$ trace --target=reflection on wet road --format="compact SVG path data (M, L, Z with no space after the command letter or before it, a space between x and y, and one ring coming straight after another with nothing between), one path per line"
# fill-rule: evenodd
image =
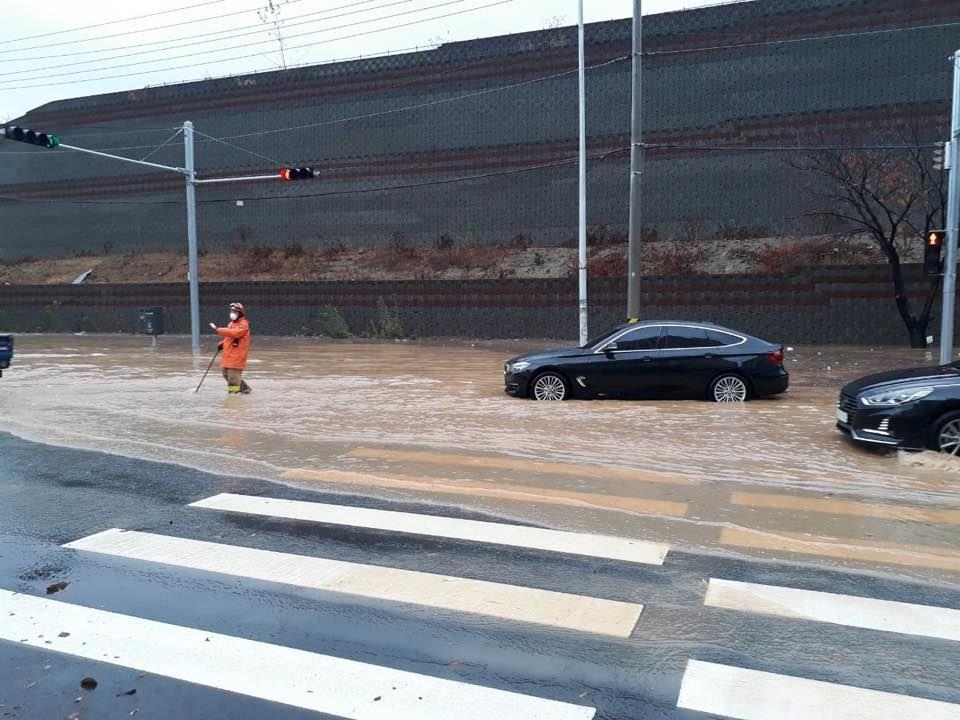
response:
M960 569L960 462L927 453L900 457L856 448L833 428L834 406L839 384L870 371L927 363L924 352L801 348L787 356L794 386L786 396L731 406L697 402L596 402L538 403L511 399L502 393L501 361L524 347L353 343L257 338L248 375L254 394L229 398L213 372L199 393L193 392L208 359L192 359L183 338L161 338L156 351L144 337L21 336L13 367L0 382L0 407L9 431L29 439L177 463L213 472L278 479L291 484L460 506L566 529L645 538L713 552L771 555L955 582Z

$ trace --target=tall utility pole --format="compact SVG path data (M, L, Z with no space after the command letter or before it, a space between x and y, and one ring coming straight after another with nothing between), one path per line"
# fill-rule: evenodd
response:
M583 0L579 0L578 32L579 92L579 342L582 347L589 341L588 330L586 222L586 134L585 87L584 17Z
M199 323L199 290L196 212L196 182L193 125L191 121L185 121L183 125L185 161L188 256L188 264L190 303L191 331L191 343L193 355L198 355L200 346Z
M642 230L642 174L643 170L641 66L642 36L642 27L641 0L633 0L632 91L630 191L628 258L628 284L627 315L628 321L639 320L640 308L641 242Z
M949 161L948 203L947 222L947 249L945 261L941 321L940 364L948 364L953 358L954 322L956 295L956 280L960 215L960 183L958 183L958 174L960 162L960 49L951 58L954 70L952 117L949 157L945 158Z

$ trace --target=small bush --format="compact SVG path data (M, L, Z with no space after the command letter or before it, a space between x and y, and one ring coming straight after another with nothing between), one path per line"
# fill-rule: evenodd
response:
M303 256L305 254L305 250L302 245L298 243L284 245L283 254L284 258L290 258Z
M748 264L760 275L781 275L788 274L802 268L835 265L852 265L873 264L883 262L883 256L876 247L839 239L816 242L784 242L752 249L745 248L732 251L731 256Z
M442 251L449 250L453 248L455 244L454 238L445 232L434 239L433 246L434 250Z
M319 311L317 318L317 325L321 334L331 338L342 339L350 337L351 333L349 326L339 311L333 307L326 307Z
M717 237L722 240L742 240L769 237L770 232L768 227L763 225L739 225L725 224L721 223L718 228L717 233Z
M389 307L385 302L381 296L377 302L377 313L376 317L371 324L371 336L384 339L395 339L405 337L405 335L400 318L399 309L395 304L393 308Z

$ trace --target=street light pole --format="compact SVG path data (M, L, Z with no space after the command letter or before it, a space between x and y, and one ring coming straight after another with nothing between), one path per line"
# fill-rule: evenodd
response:
M185 160L187 226L191 332L191 345L194 356L199 355L200 344L199 331L199 292L198 269L197 231L196 218L196 181L193 125L191 121L185 121L183 125Z
M579 0L578 31L579 95L579 229L578 237L579 285L579 343L582 347L588 343L587 271L586 228L586 147L585 80L584 23L583 0Z
M958 246L958 238L960 219L960 183L958 177L960 158L960 49L951 58L954 70L954 79L951 132L949 156L949 168L947 227L947 249L945 261L941 319L940 364L948 364L953 358L954 323L956 295L956 281Z
M641 80L642 23L641 0L634 0L633 13L632 84L630 195L629 214L627 317L629 322L639 320L640 306L641 249L642 231L642 182L643 163L642 132L642 103Z

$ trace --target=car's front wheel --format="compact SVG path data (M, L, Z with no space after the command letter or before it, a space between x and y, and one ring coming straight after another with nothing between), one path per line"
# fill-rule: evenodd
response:
M569 395L569 389L566 380L560 374L553 372L546 372L537 376L533 381L531 388L531 397L536 400L553 401L560 401L568 399Z
M742 402L746 400L748 396L748 387L746 381L738 375L732 374L727 374L717 377L711 384L708 397L715 402Z
M940 452L960 456L960 413L952 413L939 420L935 427L933 442L933 447Z

